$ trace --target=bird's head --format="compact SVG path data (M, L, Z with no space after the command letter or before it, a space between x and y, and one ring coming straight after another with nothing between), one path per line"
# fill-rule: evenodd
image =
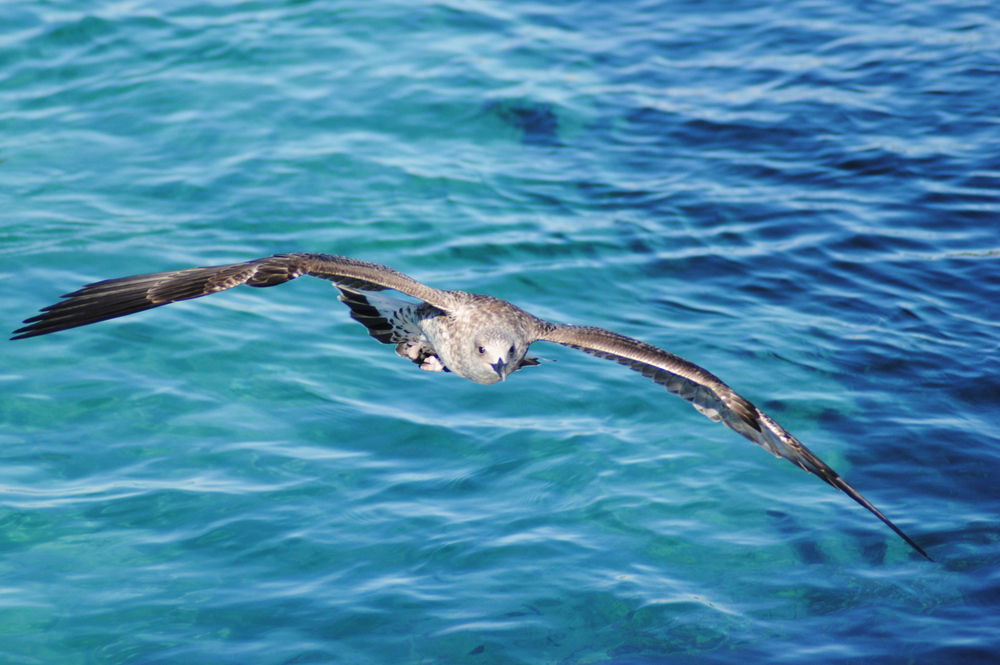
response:
M490 384L505 380L506 376L519 367L527 348L520 348L513 336L502 331L489 331L473 339L472 353L474 369L472 379L481 384Z

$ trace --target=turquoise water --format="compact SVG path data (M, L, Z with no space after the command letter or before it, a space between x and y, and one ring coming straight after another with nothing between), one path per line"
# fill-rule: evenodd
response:
M0 3L0 308L7 329L84 283L115 276L243 260L285 251L325 251L388 264L434 286L493 294L556 321L605 326L671 350L708 368L790 429L929 552L930 564L849 498L710 421L641 376L566 348L532 347L550 362L491 387L416 370L350 320L328 283L304 279L270 290L241 289L58 335L2 344L0 361L0 663L305 663L987 663L1000 661L1000 10L991 2L466 2L78 2Z

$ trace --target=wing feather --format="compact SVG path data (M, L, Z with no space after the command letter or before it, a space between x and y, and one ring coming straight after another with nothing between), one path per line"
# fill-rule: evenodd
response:
M784 458L843 492L871 512L923 556L930 559L926 552L845 481L831 468L776 422L708 371L682 358L656 347L601 328L551 324L552 328L542 333L538 340L552 342L619 363L646 376L693 405L696 409L714 421L722 423L778 457Z
M453 303L450 293L429 287L393 269L381 265L340 256L310 253L297 253L271 256L242 263L147 274L102 281L88 285L75 292L62 296L63 301L42 309L40 314L25 320L28 325L15 331L13 339L20 339L53 333L143 311L171 303L200 297L242 285L261 287L275 286L307 274L341 285L373 291L395 290L445 310Z

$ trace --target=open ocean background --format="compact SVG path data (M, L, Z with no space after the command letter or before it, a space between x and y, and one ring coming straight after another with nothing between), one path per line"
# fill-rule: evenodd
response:
M0 310L6 331L69 291L98 279L245 260L290 250L335 253L387 264L434 286L497 295L551 320L604 326L663 347L708 368L784 425L929 551L931 564L846 496L707 419L654 384L612 363L542 343L532 351L553 361L492 387L418 371L351 321L329 283L307 278L267 291L245 288L54 336L0 344L0 662L14 664L651 664L998 663L1000 647L1000 4L990 2L795 0L789 2L179 1L0 2Z

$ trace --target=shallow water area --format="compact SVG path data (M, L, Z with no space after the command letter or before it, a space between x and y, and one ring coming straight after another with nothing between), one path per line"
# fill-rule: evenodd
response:
M8 329L86 283L119 276L246 260L278 252L322 251L386 264L432 286L494 295L554 321L602 326L652 343L706 367L788 429L928 551L931 564L848 497L710 421L660 387L620 366L553 345L531 347L547 361L489 387L417 369L368 336L323 281L303 279L272 289L239 289L78 330L2 344L0 372L0 661L14 663L810 663L997 663L1000 604L1000 345L1000 124L1000 10L985 2L492 3L307 2L119 3L86 1L0 5L0 308Z

